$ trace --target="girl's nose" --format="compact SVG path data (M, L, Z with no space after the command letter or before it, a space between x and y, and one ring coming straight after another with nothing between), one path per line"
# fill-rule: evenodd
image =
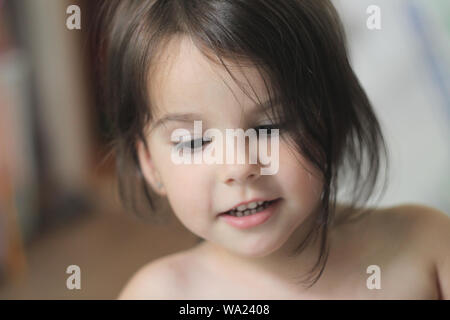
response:
M224 176L223 180L225 184L230 185L236 184L239 185L248 184L258 179L260 175L260 166L257 164L252 164L247 163L243 164L224 164L225 167L224 172Z
M261 174L261 165L259 162L258 156L255 150L251 151L245 149L243 150L238 148L237 152L241 153L244 157L243 163L238 161L234 161L230 163L225 162L222 173L223 177L222 181L228 185L238 184L239 185L248 184L252 182L257 179ZM250 153L253 153L253 161L250 161ZM233 160L237 160L236 158Z

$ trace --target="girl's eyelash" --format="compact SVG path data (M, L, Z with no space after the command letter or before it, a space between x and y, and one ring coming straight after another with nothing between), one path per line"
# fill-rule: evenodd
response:
M177 150L186 148L190 150L197 150L201 149L198 147L204 148L205 144L209 143L213 140L212 139L198 138L200 139L195 139L175 144L175 146ZM255 129L258 136L259 136L259 131L260 129L264 129L268 130L268 136L272 135L272 134L271 130L275 129L279 129L280 125L278 124L269 124L265 125L262 125L252 128ZM195 143L196 141L200 141L202 143L198 143L197 148L195 147Z
M212 141L212 139L208 139L200 138L199 139L195 139L184 142L182 142L174 145L176 146L177 150L182 149L198 150L199 149L198 147L199 145L202 149L204 145L204 143L208 143ZM196 141L200 141L202 143L198 143L197 149L195 146L196 146L195 143Z

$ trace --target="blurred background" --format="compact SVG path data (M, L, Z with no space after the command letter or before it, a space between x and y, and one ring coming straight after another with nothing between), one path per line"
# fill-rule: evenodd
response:
M193 246L197 239L172 217L166 224L155 224L123 210L118 199L113 157L104 157L109 152L105 136L106 126L102 118L102 109L98 102L98 87L95 61L89 48L88 38L95 9L95 0L0 0L0 299L114 299L134 272L152 259ZM371 100L386 136L391 157L389 186L379 205L390 206L405 203L419 203L437 208L448 214L450 209L450 2L446 0L335 0L335 4L342 18L347 34L352 65ZM81 270L81 290L68 290L66 286L66 268L77 264ZM81 10L81 29L68 30L66 8L76 4ZM381 9L381 29L369 30L365 24L370 14L365 11L372 4ZM174 217L167 207L162 213Z

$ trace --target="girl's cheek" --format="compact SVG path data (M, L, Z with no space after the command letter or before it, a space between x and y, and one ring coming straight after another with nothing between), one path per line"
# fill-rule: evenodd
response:
M169 201L175 215L184 226L193 233L199 236L204 236L210 227L211 219L209 219L210 213L208 210L207 204L208 199L196 190L191 190L191 188L187 188L185 183L184 186L177 190L171 190L169 197Z
M306 199L312 199L316 193L320 194L322 185L321 176L320 172L308 161L301 155L297 154L287 148L280 148L280 162L279 177L282 181L281 185L286 192L292 191L290 192L295 192L300 197Z
M178 203L180 203L180 206L187 205L193 208L206 201L208 196L208 189L205 185L206 176L204 170L201 170L201 165L178 164L180 165L171 164L167 168L165 175L169 188L168 192L172 199Z

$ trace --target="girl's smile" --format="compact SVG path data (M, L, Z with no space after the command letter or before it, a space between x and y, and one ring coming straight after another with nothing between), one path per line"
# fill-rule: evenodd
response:
M246 229L260 225L264 223L277 213L276 212L282 201L281 197L271 201L259 201L257 202L253 201L249 203L249 206L242 205L236 208L225 213L220 214L219 217L223 219L232 226L241 229Z

